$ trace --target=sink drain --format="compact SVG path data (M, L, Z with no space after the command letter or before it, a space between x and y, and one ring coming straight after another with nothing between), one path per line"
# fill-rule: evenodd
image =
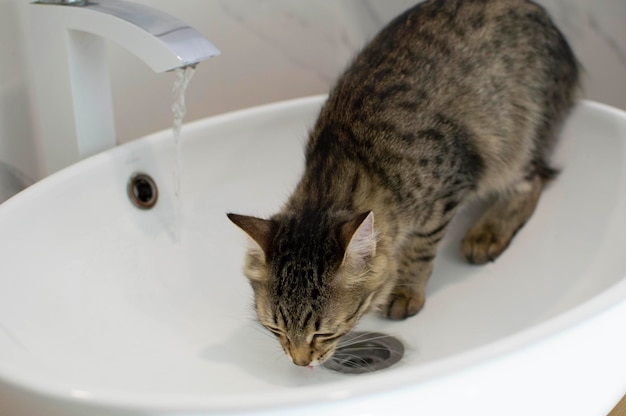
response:
M137 207L141 209L150 209L157 203L158 197L158 189L154 180L148 175L144 173L137 173L132 175L128 182L127 189L128 195L132 203Z
M373 332L352 332L343 337L333 356L322 365L326 368L343 373L352 374L368 373L390 367L401 359L404 353L404 346L399 340L391 336L385 334Z

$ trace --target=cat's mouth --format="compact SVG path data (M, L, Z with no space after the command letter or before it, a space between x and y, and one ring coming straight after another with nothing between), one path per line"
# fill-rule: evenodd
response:
M397 339L389 335L375 332L353 332L344 336L330 358L322 363L323 367L339 372L347 374L358 374L376 371L387 368L400 361L404 354L404 345Z
M330 359L332 359L332 357L335 352L335 348L330 348L323 353L317 358L312 359L308 362L297 357L296 358L290 350L287 354L292 360L294 364L301 366L305 366L311 368L317 367L324 364Z

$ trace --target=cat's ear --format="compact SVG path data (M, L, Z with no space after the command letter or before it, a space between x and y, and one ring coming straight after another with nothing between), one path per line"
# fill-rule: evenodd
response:
M377 239L377 233L374 227L374 215L372 211L368 211L357 216L353 219L343 224L340 230L340 240L344 249L344 258L342 264L355 271L362 270L367 263L376 253Z
M241 229L257 244L265 256L267 254L274 232L274 225L273 221L253 217L229 213L227 215L230 220Z

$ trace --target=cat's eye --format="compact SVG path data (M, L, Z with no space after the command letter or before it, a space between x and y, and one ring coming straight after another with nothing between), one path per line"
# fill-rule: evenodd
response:
M344 333L317 333L313 335L313 340L325 342L329 342L337 339L346 334Z

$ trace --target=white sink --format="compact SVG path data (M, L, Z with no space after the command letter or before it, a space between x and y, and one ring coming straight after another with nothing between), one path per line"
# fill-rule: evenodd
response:
M314 97L252 109L188 124L183 128L181 217L178 225L173 191L177 155L170 132L162 132L85 160L40 182L0 206L0 415L136 415L151 414L194 415L226 413L339 415L354 414L388 415L391 409L414 409L415 414L556 414L579 415L606 414L626 390L626 114L589 101L580 104L568 122L555 159L562 172L544 194L535 215L498 262L484 266L466 265L459 252L459 241L472 213L470 208L459 217L447 237L428 286L426 307L419 315L402 322L390 322L374 316L365 318L358 328L391 334L403 341L407 352L400 362L387 370L361 375L344 375L321 368L296 368L273 339L255 323L251 290L241 272L245 239L224 214L231 211L261 216L273 213L285 200L303 168L302 147L324 97ZM151 175L159 187L159 201L152 210L140 210L131 205L125 187L130 176L139 170Z

